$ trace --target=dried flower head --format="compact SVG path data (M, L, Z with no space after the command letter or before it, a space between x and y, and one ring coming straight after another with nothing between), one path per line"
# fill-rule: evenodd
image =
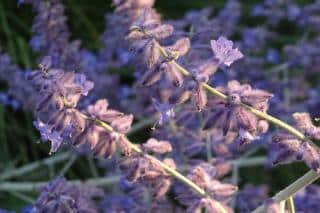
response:
M309 113L295 113L294 112L293 117L296 123L297 128L311 138L320 140L320 127L316 127L312 122L312 121L311 117Z
M201 208L207 208L208 210L212 210L212 212L220 212L221 207L228 209L227 204L232 196L237 190L237 187L230 184L224 184L215 179L215 176L217 173L215 168L208 164L200 164L193 169L188 176L192 181L207 192L210 197L204 198L198 196L198 195L182 186L176 187L176 192L178 196L179 201L188 207L187 211L192 212L201 212Z
M125 115L117 110L108 109L108 104L107 100L99 100L94 104L88 106L86 111L89 117L89 120L84 130L82 131L78 131L72 139L74 145L78 147L84 145L89 147L93 151L94 155L98 156L102 156L106 158L111 157L117 148L123 153L127 155L131 154L131 149L126 139L123 134L127 133L130 130L133 119L133 115ZM97 123L97 119L105 122L109 124L112 129L108 131L102 127Z
M125 173L125 178L130 182L140 182L146 184L151 185L153 198L158 199L163 197L169 189L171 185L171 181L172 177L152 158L141 155L135 155L125 158L121 161L120 166L121 170ZM143 150L154 153L159 154L163 154L171 151L171 146L169 142L163 141L158 141L155 139L150 139L146 143L142 145ZM174 160L170 158L165 158L163 161L166 165L174 169L176 168Z
M222 129L225 135L232 129L237 129L242 143L246 143L255 139L257 139L258 135L262 133L265 133L268 128L267 122L258 119L255 115L248 111L241 103L245 103L250 105L264 112L268 109L268 101L272 96L271 94L262 90L257 90L253 89L248 85L241 85L236 81L230 81L226 88L220 88L221 91L228 96L228 100L222 100L218 98L213 98L209 100L208 107L212 108L212 109L205 124L204 128L208 128L217 127Z
M319 171L320 167L320 154L319 149L308 141L308 138L304 141L289 133L283 130L280 130L273 136L271 146L272 151L270 155L274 164L283 163L289 163L296 160L300 160L304 161L307 165L315 171ZM313 126L311 118L308 113L294 113L293 116L295 123L295 127L302 132L306 133L306 135L312 138L319 139L319 127Z

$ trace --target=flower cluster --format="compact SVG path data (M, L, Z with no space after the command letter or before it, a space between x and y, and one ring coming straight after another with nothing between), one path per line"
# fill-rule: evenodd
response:
M129 131L133 118L132 114L127 116L120 112L115 110L108 109L108 102L105 100L99 100L94 104L88 106L84 113L76 108L80 98L87 95L89 91L93 88L93 83L86 80L85 75L72 72L64 72L64 70L51 68L51 58L46 56L40 65L40 69L33 72L28 75L28 79L31 80L35 88L39 91L38 102L36 109L39 119L34 122L35 126L40 132L43 141L51 141L51 152L56 152L62 143L70 141L77 147L85 144L93 151L95 155L107 157L113 154L118 144L125 149L123 139L119 134L123 134ZM108 132L96 123L99 121L108 122L112 129Z
M266 112L268 108L268 101L272 96L271 94L262 90L256 90L251 88L250 85L240 85L240 83L236 81L230 81L226 88L220 88L228 97L225 101L218 98L212 98L208 104L212 109L205 123L204 128L220 127L225 135L235 127L239 133L239 136L241 143L246 143L256 139L259 134L264 133L268 130L268 123L264 120L258 118L250 112L247 109L243 104L244 103L249 105L263 112Z
M313 125L310 115L307 113L294 113L293 118L295 122L295 127L305 134L307 138L304 141L284 131L280 131L273 136L271 147L273 151L271 155L272 160L274 164L283 163L287 163L291 162L295 160L302 160L311 168L316 171L319 171L320 165L320 157L319 152L317 147L309 142L310 139L320 139L320 128Z
M260 205L268 198L268 187L264 185L260 186L256 186L249 184L245 186L244 186L242 190L237 193L236 202L238 211L243 213L252 211Z
M163 198L169 189L171 185L172 178L153 158L137 155L131 156L122 160L120 167L124 172L127 181L132 182L136 182L138 180L150 186L152 190L152 197L155 199ZM164 154L171 151L172 148L169 142L163 141L158 141L152 138L147 141L142 147L144 151L159 154ZM163 163L172 168L176 170L176 166L174 160L169 158L164 158Z
M193 192L181 186L177 186L175 190L178 195L178 200L184 205L188 206L187 212L201 212L201 209L206 209L210 212L221 212L221 208L228 209L227 205L231 198L233 194L237 191L237 187L230 184L226 184L219 182L216 178L217 173L216 169L210 165L206 164L201 164L192 169L192 170L188 176L192 181L203 188L210 197L199 197Z
M315 213L318 211L319 205L319 195L320 191L319 190L319 186L315 185L311 185L309 186L297 193L297 194L294 198L295 203L297 212L306 212Z
M99 208L95 201L96 198L103 197L104 193L101 189L89 185L81 184L72 184L68 183L66 179L62 178L57 178L46 185L42 188L39 196L37 200L34 204L30 212L37 212L41 213L48 212L90 212L95 213L99 212Z
M41 1L37 0L23 0L18 3L28 3L32 4L33 8L37 12L32 29L35 34L30 42L30 46L36 51L40 53L42 57L47 56L52 57L52 66L55 68L63 68L69 70L73 70L78 68L80 64L80 56L79 51L80 45L80 41L70 42L70 33L68 27L66 23L66 17L64 13L64 7L62 3L58 0Z
M103 162L109 161L102 166L112 178L122 171L118 188L125 194L114 193L115 183L106 195L99 189L87 186L68 183L65 179L59 178L44 186L37 201L29 208L30 212L189 212L232 212L231 201L238 212L250 212L264 202L267 212L280 212L282 207L278 201L267 199L268 187L247 185L237 193L237 176L242 159L245 163L252 147L260 148L272 133L269 122L284 128L274 133L270 146L265 146L270 154L268 161L274 164L287 163L297 160L303 161L316 172L320 171L320 152L313 142L320 139L320 127L316 126L308 113L294 113L303 109L302 100L306 102L312 116L318 117L319 108L317 81L319 66L319 2L299 6L291 0L266 0L253 7L252 16L265 18L260 26L241 27L241 1L229 0L219 12L215 12L210 8L188 11L184 17L173 20L162 20L161 15L153 8L156 0L113 0L114 13L106 13L106 29L101 37L103 47L96 53L80 46L80 40L71 40L64 6L60 0L18 0L19 4L31 4L36 13L32 27L31 47L38 55L39 68L32 71L22 69L13 63L9 55L0 52L0 78L9 88L8 93L0 93L0 102L16 108L18 104L32 111L35 118L34 125L40 133L41 141L51 143L50 153L55 153L64 144L80 153L93 155ZM317 212L318 188L313 185L295 197L297 210L303 212ZM280 37L282 23L293 25L292 31L307 28L306 32L295 44ZM286 119L292 114L295 123L292 127L269 114L269 110L272 115ZM135 70L124 79L121 71L128 68ZM308 71L305 77L296 72L296 68ZM146 139L145 143L135 143L140 136ZM104 199L101 205L97 206L96 197ZM155 122L151 133L145 127L151 125ZM142 122L132 128L134 119ZM255 82L254 87L246 82ZM232 171L232 185L229 176ZM250 143L257 140L262 143Z

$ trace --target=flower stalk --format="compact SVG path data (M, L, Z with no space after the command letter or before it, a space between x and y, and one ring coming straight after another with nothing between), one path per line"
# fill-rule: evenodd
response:
M256 109L255 108L244 103L240 104L244 107L249 111L260 118L261 118L270 122L271 123L284 129L291 133L297 137L302 140L306 139L305 135L295 128L279 119L261 111ZM206 83L202 83L202 86L208 93L225 100L229 97L226 95ZM189 76L190 72L173 60L171 63L176 66L177 69L185 76ZM163 56L164 57L168 57L169 55L165 49L158 43L158 47L160 52Z
M272 199L276 201L276 202L280 202L286 200L287 200L291 197L297 192L301 189L309 185L320 177L320 174L315 172L311 170L291 184L284 189L277 193ZM265 212L265 210L264 205L262 205L252 212L254 213L260 213Z
M274 198L276 201L280 202L285 201L294 195L298 191L303 188L307 186L320 177L320 174L319 174L311 170L310 171L283 190L278 193ZM287 131L298 138L303 141L307 141L309 143L314 143L309 139L301 132L297 129L292 126L273 116L259 110L258 110L251 106L241 102L241 106L242 106L252 113L258 117L268 121L273 124ZM208 93L225 100L228 99L228 96L219 91L213 87L212 87L206 83L201 83L201 85ZM177 69L185 76L189 76L190 72L183 67L174 60L169 62L176 66ZM157 41L157 46L159 50L163 57L169 57L170 55ZM263 212L264 207L262 206L253 212Z
M207 193L202 189L191 181L191 180L187 178L179 172L172 168L168 166L167 165L156 158L150 155L146 154L136 145L131 142L127 137L123 135L125 140L132 150L137 153L142 154L147 158L151 159L153 161L158 163L163 169L174 177L176 178L187 185L194 191L199 194L199 195L204 197L207 196ZM96 120L97 124L98 124L102 127L108 131L113 131L113 129L111 126L104 122L100 120Z
M289 199L288 198L286 202L288 205L288 207L289 213L295 213L295 207L294 203L293 196L290 196Z
M209 196L206 192L205 190L204 190L178 171L177 170L170 167L161 161L154 157L150 155L143 152L138 146L134 144L124 135L122 135L124 139L133 151L140 154L154 162L155 162L168 173L186 185L192 190L202 197L206 197ZM96 118L95 122L106 130L111 132L114 131L112 127L103 121ZM221 204L217 202L217 204L219 208L221 213L227 213L227 212Z

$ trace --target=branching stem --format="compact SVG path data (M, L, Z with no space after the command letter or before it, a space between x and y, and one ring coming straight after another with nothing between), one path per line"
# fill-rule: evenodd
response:
M279 192L274 198L279 202L285 201L294 195L298 191L304 187L310 184L314 181L320 177L320 174L319 174L311 170L285 189ZM279 127L284 129L301 140L303 141L307 141L312 144L313 142L307 138L304 134L292 126L284 122L279 119L261 111L256 109L253 107L244 103L241 103L242 106L255 115L260 118L266 120L275 125ZM202 83L202 87L210 94L225 100L229 97L218 90L211 86L206 83ZM190 72L180 65L174 60L169 62L176 66L177 69L185 76L189 76ZM167 57L170 55L158 42L157 44L159 50L163 57ZM260 207L254 212L260 212L264 207Z

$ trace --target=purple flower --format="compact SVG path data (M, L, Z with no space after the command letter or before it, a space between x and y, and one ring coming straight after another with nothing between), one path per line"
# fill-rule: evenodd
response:
M82 184L74 185L70 184L63 178L57 178L43 187L39 196L33 207L32 212L37 212L41 213L50 212L87 212L98 213L98 207L95 201L96 198L101 198L104 194L102 190L92 186Z
M45 141L49 141L51 142L51 146L50 153L52 153L56 152L63 142L63 138L61 137L61 133L52 130L52 128L48 125L44 123L39 119L38 120L33 122L34 124L34 125L40 133L41 135L41 140L45 142Z
M310 143L306 140L304 141L289 133L283 130L280 130L273 136L270 151L270 156L274 164L283 163L289 163L296 160L301 160L305 162L309 167L315 171L319 171L320 167L320 155L319 148ZM319 139L319 133L320 128L313 125L311 119L310 115L307 113L294 113L293 117L295 121L295 127L299 130L304 133L308 136L312 138Z
M83 74L79 74L75 76L75 84L80 85L82 92L81 90L81 95L86 96L87 96L89 91L93 89L94 85L94 83L90 81L87 80L85 75Z
M320 206L319 199L320 193L320 189L318 185L313 184L308 186L304 189L301 190L295 195L294 200L297 213L298 212L318 213Z
M95 104L87 106L87 112L89 118L86 123L84 128L79 130L74 133L74 137L72 137L72 143L77 147L85 146L92 150L95 156L101 156L107 158L111 157L117 148L126 155L131 155L131 148L128 144L128 141L123 134L127 133L130 130L133 119L133 115L125 115L117 110L108 109L108 104L107 100L103 100L98 100ZM97 119L106 122L110 126L110 130L107 130L97 124Z
M171 144L167 141L159 141L153 138L151 138L144 144L142 146L145 151L156 153L163 154L167 153L172 151L172 147Z
M207 128L218 127L222 129L225 135L234 128L238 130L239 136L241 143L246 143L258 138L258 135L266 132L268 128L267 122L260 120L253 114L240 104L245 103L250 105L264 112L268 109L268 101L273 95L269 93L262 90L253 89L248 85L241 85L236 81L230 81L226 88L221 88L220 90L229 97L227 100L222 100L214 97L209 100L208 105L209 109L212 109L207 117L204 128L207 129Z
M163 104L158 102L155 98L152 98L152 100L153 104L156 109L160 114L160 117L158 122L160 126L161 125L165 124L169 121L174 118L175 114L173 109L172 106L166 103Z
M66 25L67 17L65 16L64 5L58 0L51 0L47 1L35 0L23 0L18 3L28 3L32 5L37 14L33 21L32 31L36 34L31 38L30 42L30 46L36 51L40 53L41 57L48 56L52 56L52 66L55 68L64 68L68 70L73 70L77 69L80 65L80 61L81 57L80 52L80 41L70 41L70 33L67 24Z
M316 139L320 140L320 127L316 127L312 122L312 121L311 117L309 113L295 113L294 112L293 117L296 123L297 128L302 131L310 137Z
M129 182L136 183L142 183L151 186L152 197L157 200L162 199L171 186L171 181L172 177L152 158L141 155L135 155L125 158L123 158L120 165L120 169L125 173L125 177ZM162 154L171 151L171 146L168 142L162 141L158 141L155 139L150 139L147 143L143 145L143 150L150 151L154 153ZM173 159L169 158L164 158L163 163L172 168L175 169L176 165Z
M271 48L269 48L267 52L266 59L269 62L273 64L278 64L280 61L280 56L279 52L275 49Z
M220 207L223 207L225 209L230 209L227 205L233 195L237 191L237 187L230 184L226 184L222 183L215 179L216 172L215 168L208 164L203 163L193 168L188 177L191 180L200 187L208 193L208 197L204 198L200 197L189 189L186 189L184 186L180 185L176 187L176 192L178 195L178 200L183 204L188 206L187 212L197 212L203 208L207 208L211 212L220 212Z
M238 194L237 192L236 205L238 210L243 213L250 212L252 211L260 205L268 198L268 187L264 185L260 186L256 186L249 184L242 189Z
M233 62L239 59L243 58L243 54L238 50L238 48L233 49L233 42L229 40L222 36L217 39L219 40L211 40L211 47L215 56L219 61L220 64L225 64L226 66L230 66Z
M89 90L93 89L93 82L86 80L86 77L82 74L76 74L72 72L65 72L61 69L55 69L49 68L50 64L48 57L45 57L43 63L45 64L40 64L41 70L37 70L29 74L27 78L32 81L34 85L39 91L39 101L36 110L39 111L47 111L50 107L54 109L60 110L65 107L75 107L78 103L81 96L86 96Z

